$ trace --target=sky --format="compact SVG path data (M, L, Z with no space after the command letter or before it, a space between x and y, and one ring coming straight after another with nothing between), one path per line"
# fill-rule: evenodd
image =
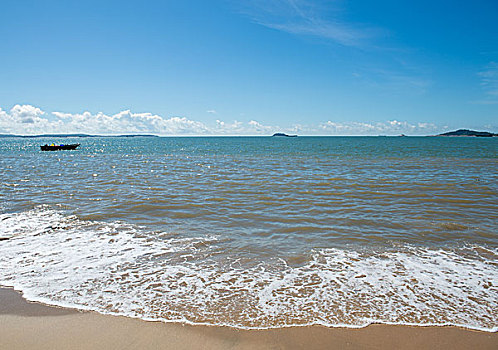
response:
M96 1L50 1L0 0L0 133L24 134L63 133L117 134L148 133L162 135L268 135L278 131L306 135L429 135L461 128L498 132L498 1L381 0L375 1L270 0Z

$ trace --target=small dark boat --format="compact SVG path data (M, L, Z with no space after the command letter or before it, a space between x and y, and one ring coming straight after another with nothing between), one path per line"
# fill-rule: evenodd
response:
M46 144L41 146L41 151L48 151L67 150L73 150L77 148L81 144L68 144L64 145L64 144L57 145L53 144L49 145Z

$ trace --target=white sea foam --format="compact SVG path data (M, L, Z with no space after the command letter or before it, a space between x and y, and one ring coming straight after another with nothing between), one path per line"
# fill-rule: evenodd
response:
M54 304L148 319L231 326L245 328L266 328L316 324L331 326L361 327L373 323L432 325L455 325L488 331L498 331L498 250L474 246L440 249L405 246L377 251L364 251L341 249L322 249L311 252L308 262L298 267L288 265L284 256L263 263L247 262L232 256L223 246L220 239L212 236L189 238L155 232L118 222L108 223L82 220L45 207L39 207L26 212L0 215L0 237L12 237L0 242L0 284L12 286L23 291L28 299Z

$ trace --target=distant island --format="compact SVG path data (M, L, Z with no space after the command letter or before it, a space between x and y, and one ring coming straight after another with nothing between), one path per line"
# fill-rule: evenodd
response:
M297 135L290 135L283 133L276 133L271 136L273 137L297 137Z
M119 135L102 135L80 134L51 134L29 135L25 135L5 134L0 134L0 138L54 138L77 137L82 138L105 137L160 137L156 135L142 134Z
M459 129L459 130L443 133L436 136L463 136L484 137L489 137L498 136L498 134L487 132L476 131L472 130L464 129Z

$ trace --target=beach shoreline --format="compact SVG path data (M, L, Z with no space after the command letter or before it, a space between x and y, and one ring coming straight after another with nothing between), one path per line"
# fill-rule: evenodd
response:
M130 348L153 349L286 349L417 349L425 348L438 349L466 349L470 348L493 349L498 346L498 332L492 333L465 329L457 327L423 327L374 324L364 328L355 329L347 328L329 328L321 326L294 327L264 330L241 330L227 327L211 326L197 326L149 321L119 316L103 315L99 313L51 306L28 301L22 297L21 293L11 288L1 287L0 292L0 348L11 349L122 349Z

